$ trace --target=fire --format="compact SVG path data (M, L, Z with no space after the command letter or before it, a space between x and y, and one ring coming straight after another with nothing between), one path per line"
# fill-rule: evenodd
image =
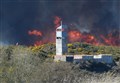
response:
M38 46L43 44L43 42L41 41L35 41L34 46Z
M54 19L55 28L59 27L60 25L61 18L57 16L55 16Z
M30 31L29 29L28 33L29 35L42 36L42 32L37 30L34 30Z
M110 34L112 33L108 34L108 36L106 37L102 35L100 36L103 40L105 44L110 45L116 46L120 46L120 41L119 43L120 39L116 37L114 37Z
M72 30L74 31L69 31L68 34L69 40L70 42L74 42L79 40L81 36L81 33L78 31Z
M80 33L80 31L74 30L73 31L69 31L68 35L70 43L71 42L76 42L76 41L90 43L94 43L95 45L96 41L96 38L93 36L89 34L85 34L87 35Z
M108 34L106 37L102 35L98 36L98 38L95 37L97 36L92 35L89 33L85 34L80 32L81 31L76 30L72 30L68 32L69 43L70 42L83 42L95 45L109 45L116 46L120 46L120 41L119 43L120 39L117 37L113 36L113 33Z
M96 38L96 36L92 35L89 33L85 34L80 32L81 31L75 30L69 30L68 33L68 41L71 42L83 42L95 45L109 45L116 46L120 46L120 42L119 44L120 39L117 37L115 37L111 34L113 33L108 34L107 36L101 35ZM37 46L47 43L52 41L50 40L49 41L49 37L45 37L44 39L40 39L44 37L43 36L42 32L37 30L31 30L33 31L28 31L29 36L30 35L34 35L37 36L39 40L37 40L34 42L34 46ZM53 32L49 33L53 36L52 37L55 37L55 31L53 35ZM53 39L52 42L55 42L55 40ZM52 38L50 38L51 40Z
M116 46L120 46L120 42L119 31L118 33L114 32L108 33L110 34L105 35L101 34L103 35L96 35L89 33L81 33L79 30L75 29L73 30L69 29L68 34L68 41L69 43L76 42L83 42L95 45L109 45ZM34 45L34 46L38 46L43 44L51 42L55 42L55 30L50 32L45 32L47 31L43 32L38 30L29 30L28 33L29 35L33 35L37 37L39 39L35 40ZM59 27L60 25L61 18L57 16L54 17L54 22L55 28Z
M42 37L42 32L38 30L29 30L28 33L29 35L33 35L38 37L38 38ZM44 41L39 41L41 40L37 41L34 42L34 46L38 46L44 43L42 42Z
M46 41L42 40L44 41L38 40L40 41L35 41L34 44L34 46L39 46L44 44L48 42Z
M94 36L89 36L90 41L91 40L95 39Z
M94 44L98 43L97 42L97 39L92 35L90 34L86 34L88 35L83 35L82 40L87 43Z

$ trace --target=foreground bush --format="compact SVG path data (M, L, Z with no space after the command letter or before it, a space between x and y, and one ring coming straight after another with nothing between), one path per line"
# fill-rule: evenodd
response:
M30 48L23 46L7 46L5 47L1 47L0 50L0 83L109 83L120 83L120 68L119 61L118 64L119 66L114 67L113 69L108 72L99 73L87 71L82 69L80 69L80 65L78 63L78 65L70 63L64 62L54 62L50 60L52 59L48 57L43 60L43 59L40 53L39 55L39 50L37 54L35 54Z

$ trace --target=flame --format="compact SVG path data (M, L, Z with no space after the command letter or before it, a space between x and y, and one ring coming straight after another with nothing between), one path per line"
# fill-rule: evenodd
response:
M108 34L107 37L106 37L102 35L100 35L97 39L96 36L92 35L89 33L85 34L80 32L81 31L76 30L72 30L68 32L69 43L70 42L83 42L95 45L109 45L116 46L120 46L120 41L119 43L120 39L120 38L113 36L113 33Z
M74 31L69 31L68 34L69 41L72 42L78 41L81 37L81 33L78 31L72 30Z
M42 32L37 30L34 30L30 31L29 29L28 33L29 35L42 36Z
M43 44L43 42L41 41L35 41L34 44L34 46L38 46Z
M103 35L101 35L96 38L96 36L89 34L91 33L86 33L86 34L79 32L81 31L75 30L69 30L68 33L68 40L70 43L75 42L83 42L95 45L99 46L97 45L109 45L116 46L120 46L120 41L119 43L120 39L120 38L113 36L113 33L111 33L105 36ZM44 37L44 38L45 39L40 39L43 38L43 36L41 31L34 30L32 31L28 31L29 36L30 35L34 35L37 36L39 40L37 40L34 42L34 46L38 46L49 42L55 42L55 39L50 38L50 36L55 38L55 32L51 32L48 36L47 34L48 37ZM50 40L51 39L53 40Z
M55 16L54 19L55 28L59 27L60 25L61 18L57 16Z
M48 42L47 41L43 41L39 40L40 41L35 41L34 44L34 46L39 46L44 44Z
M33 35L38 37L38 38L42 37L42 32L38 30L29 30L28 33L29 35ZM42 42L44 41L39 41L41 40L37 41L34 42L34 46L38 46L44 43Z
M73 30L69 29L68 34L68 41L69 43L76 42L83 42L95 45L109 45L116 46L120 46L120 40L119 33L113 32L110 33L106 35L101 34L103 35L96 35L89 33L82 33L78 30L77 29ZM46 32L42 32L38 30L29 30L28 33L29 35L33 35L37 36L38 40L37 39L34 43L34 46L38 46L43 44L51 42L55 42L55 30L50 32L49 33L45 31ZM57 16L54 17L54 22L55 28L59 27L60 25L61 18ZM115 35L116 33L117 35L117 36Z
M113 38L112 33L111 33L106 36L108 37L106 37L102 35L100 36L103 40L105 44L115 46L120 46L120 39L116 37L114 37Z

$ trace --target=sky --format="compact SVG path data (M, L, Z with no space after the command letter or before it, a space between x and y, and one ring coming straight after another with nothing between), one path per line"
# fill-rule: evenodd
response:
M55 30L53 20L54 20L54 16L58 16L61 18L62 18L63 23L69 26L74 23L74 27L71 28L75 28L78 30L82 32L87 32L91 33L95 35L102 34L107 34L112 31L120 31L120 0L0 0L0 25L0 43L3 44L14 44L17 42L18 42L23 45L28 45L32 43L34 39L38 39L35 37L31 37L28 35L28 31L31 30L35 29L40 30L42 31L44 35L41 39L48 37L50 38L49 34L54 30Z

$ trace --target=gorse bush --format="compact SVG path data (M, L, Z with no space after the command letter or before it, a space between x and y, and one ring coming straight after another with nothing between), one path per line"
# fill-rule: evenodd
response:
M112 54L114 59L118 61L120 60L120 47L112 46L95 46L90 44L75 42L77 43L71 43L67 45L68 47L68 53L64 53L67 54L79 55L84 54L92 55L103 54ZM39 54L40 52L41 56L43 53L45 56L53 58L54 54L55 56L55 50L56 52L55 48L55 44L49 43L50 44L45 44L40 46L30 47L30 48L34 53L38 53Z

